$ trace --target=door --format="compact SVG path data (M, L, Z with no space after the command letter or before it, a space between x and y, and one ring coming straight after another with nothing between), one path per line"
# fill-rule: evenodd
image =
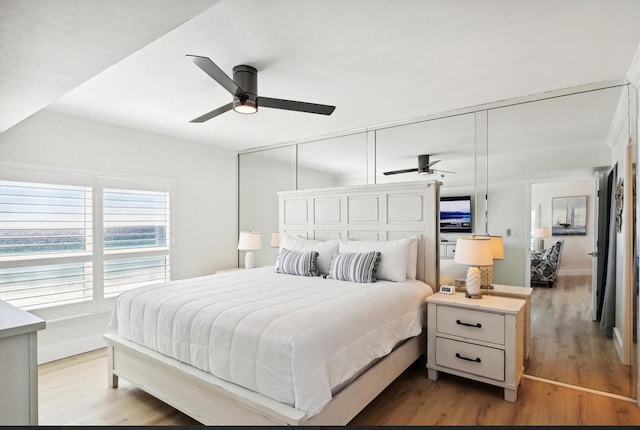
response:
M606 259L603 254L606 249L606 239L608 219L609 218L607 176L604 172L595 172L595 187L594 220L594 240L593 251L589 254L593 257L592 272L592 294L591 313L593 322L599 320L601 303L598 298L604 288Z

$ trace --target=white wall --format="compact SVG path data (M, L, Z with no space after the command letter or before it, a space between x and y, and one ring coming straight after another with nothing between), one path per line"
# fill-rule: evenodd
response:
M552 236L544 240L544 248L548 247L558 239L564 240L564 244L561 259L561 263L559 275L592 275L592 257L587 254L594 251L594 229L595 179L587 178L579 180L558 181L535 183L531 185L531 206L540 205L540 227L547 227L551 233L553 223L552 214L552 198L587 195L587 220L585 236Z
M629 134L629 99L623 94L613 121L609 137L609 144L612 148L613 164L617 164L617 173L616 184L621 180L624 186L622 225L621 231L616 234L616 309L615 326L613 330L613 340L620 359L625 364L630 364L632 357L632 349L633 279L634 256L633 247L633 184L631 172L633 159L630 149Z
M528 215L526 209L526 183L520 179L507 182L493 182L489 184L488 219L488 230L491 235L499 235L503 237L504 251L505 260L494 260L494 283L499 284L517 286L527 286L525 282L525 272L528 267L528 247L527 225Z
M174 241L173 278L178 279L208 274L215 270L236 265L237 215L237 168L235 152L73 117L53 112L41 111L0 135L0 162L49 170L78 172L125 177L166 180L173 183L175 192L172 203L172 226ZM39 334L39 361L47 361L102 346L102 335L107 329L110 312L98 314L92 314L61 320L52 320L48 317L48 328ZM51 312L40 313L49 316Z

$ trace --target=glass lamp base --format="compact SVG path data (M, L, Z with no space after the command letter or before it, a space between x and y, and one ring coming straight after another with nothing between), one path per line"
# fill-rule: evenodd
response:
M482 266L484 267L479 267L479 269L481 277L481 288L487 290L492 289L494 288L492 284L493 278L493 267L491 266Z

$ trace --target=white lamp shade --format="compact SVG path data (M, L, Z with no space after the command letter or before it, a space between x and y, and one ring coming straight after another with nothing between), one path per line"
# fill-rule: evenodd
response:
M493 265L493 256L492 252L491 241L489 237L477 236L471 237L458 237L456 245L454 260L457 263L472 266L488 266Z
M248 251L252 251L261 249L261 232L241 231L238 244L238 250Z
M534 232L534 237L537 238L548 238L549 236L549 229L547 228L536 228Z
M270 243L270 247L278 248L280 246L279 237L279 233L277 232L272 232L271 235Z
M503 240L502 236L490 236L492 252L492 260L504 260L504 249Z

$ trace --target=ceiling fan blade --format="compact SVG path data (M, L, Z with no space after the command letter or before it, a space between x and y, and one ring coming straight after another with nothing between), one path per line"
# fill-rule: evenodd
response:
M327 115L331 115L335 109L335 106L333 106L295 101L263 97L258 97L258 107L264 107L280 109L296 111Z
M417 168L414 168L410 169L406 169L391 171L383 172L383 175L392 175L405 173L418 172L418 170Z
M234 96L246 92L241 88L210 59L207 57L192 55L187 54L191 61L217 82L230 93Z
M438 172L454 174L457 172L452 171L436 169L433 169L434 172Z
M433 161L428 164L428 167L430 167L440 162L442 160L435 160Z
M205 114L190 121L192 123L201 123L206 121L230 110L233 108L233 103L229 103L225 105L224 105Z

